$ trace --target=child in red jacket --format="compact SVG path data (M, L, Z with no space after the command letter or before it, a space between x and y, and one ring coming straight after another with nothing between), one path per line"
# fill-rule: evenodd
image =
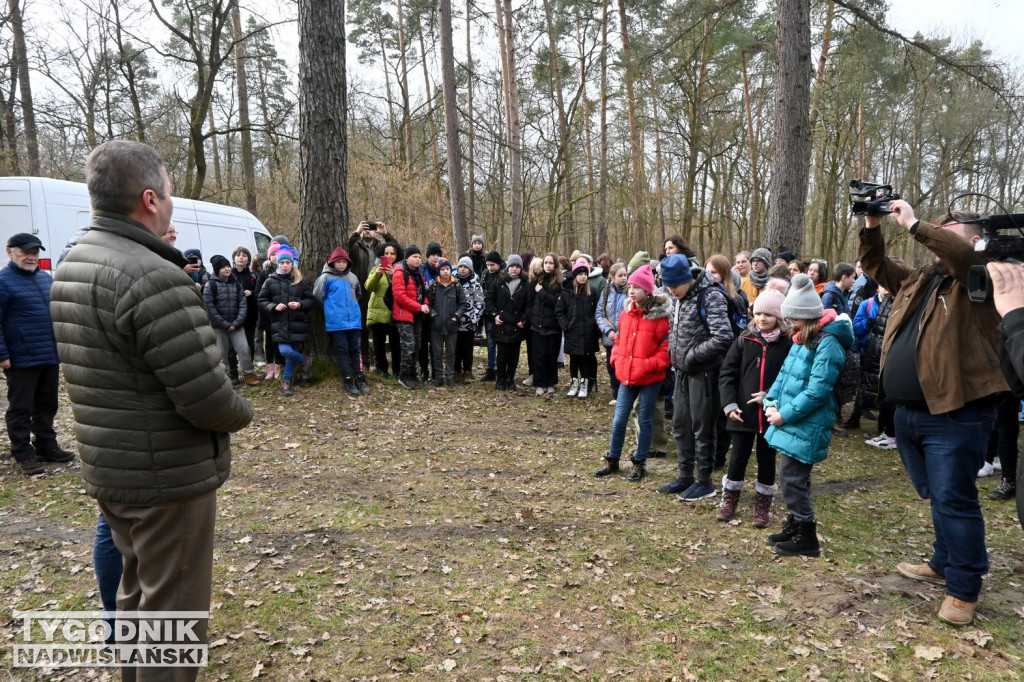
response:
M664 292L656 291L653 273L649 265L645 265L632 274L627 282L629 299L618 319L619 333L614 343L610 362L621 384L618 392L609 451L605 456L606 464L595 473L595 477L604 477L617 472L627 424L634 405L639 400L638 413L639 431L636 453L632 460L633 468L628 480L639 483L646 475L645 463L652 440L655 404L667 370L671 364L668 351L669 319L673 304Z

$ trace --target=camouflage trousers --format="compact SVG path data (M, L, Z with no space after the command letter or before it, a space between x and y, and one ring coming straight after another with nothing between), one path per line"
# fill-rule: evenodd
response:
M398 331L400 343L401 354L399 376L412 379L416 377L416 361L421 343L422 325L418 319L413 322L394 322Z

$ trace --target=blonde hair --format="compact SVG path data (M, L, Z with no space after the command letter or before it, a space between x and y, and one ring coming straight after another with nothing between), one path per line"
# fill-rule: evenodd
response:
M706 261L706 269L712 269L720 275L722 285L726 290L730 296L735 296L736 292L732 276L732 271L729 259L724 254L714 254Z

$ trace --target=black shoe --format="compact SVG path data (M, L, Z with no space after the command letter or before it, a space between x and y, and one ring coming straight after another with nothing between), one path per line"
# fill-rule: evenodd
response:
M433 387L438 388L443 387L445 383L444 379L440 377L433 379L430 383Z
M356 387L355 380L351 377L344 377L343 380L344 384L344 388L348 395L354 397L360 396L360 390Z
M794 522L795 532L790 540L776 543L773 548L776 553L783 556L801 556L816 557L820 556L820 547L816 532L816 521Z
M359 372L355 378L355 386L362 395L369 395L373 392L368 383L365 375L363 372Z
M488 368L485 373L484 378L483 376L483 381L496 381L496 372L494 368Z
M72 452L58 448L44 451L36 450L36 459L41 462L65 463L74 460L75 454Z
M27 476L33 476L45 473L45 467L37 460L35 456L31 456L25 459L21 459L17 460L19 466L23 474Z
M861 425L859 420L854 420L850 419L843 423L843 428L848 429L860 429Z
M455 387L456 383L454 379L451 377L447 377L444 382L444 385L448 387Z
M877 415L870 410L863 410L861 416L862 419L866 419L872 421L877 421Z
M796 522L792 514L790 514L784 523L781 532L770 535L767 539L767 544L772 545L781 542L785 542L792 539L796 530Z
M998 486L988 494L989 499L1003 501L1014 499L1016 488L1015 483L1006 478L1003 478Z
M417 388L415 380L403 376L399 376L398 381L399 385L405 389L414 390Z
M657 489L657 492L661 494L676 495L680 494L689 488L693 484L694 480L693 478L684 478L680 477L669 483Z
M595 472L594 476L599 478L611 475L617 473L619 470L619 459L615 458L605 457L605 465Z
M632 460L633 467L630 474L627 479L628 482L639 482L646 478L647 474L644 460L636 460Z

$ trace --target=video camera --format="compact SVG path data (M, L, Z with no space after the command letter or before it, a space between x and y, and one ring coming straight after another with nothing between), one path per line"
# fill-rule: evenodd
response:
M849 182L849 187L855 191L850 191L850 199L853 215L858 216L885 216L891 213L891 202L900 199L900 195L892 191L892 186L887 184L876 184L852 178Z
M983 236L975 245L976 252L992 260L1011 262L1019 265L1024 263L1024 214L1006 214L984 216L976 219L959 221L964 224L978 224L983 226ZM968 296L972 302L980 303L989 300L991 296L991 289L989 275L984 265L974 265L968 270L967 281ZM1021 235L1003 235L1000 230L1016 229Z

